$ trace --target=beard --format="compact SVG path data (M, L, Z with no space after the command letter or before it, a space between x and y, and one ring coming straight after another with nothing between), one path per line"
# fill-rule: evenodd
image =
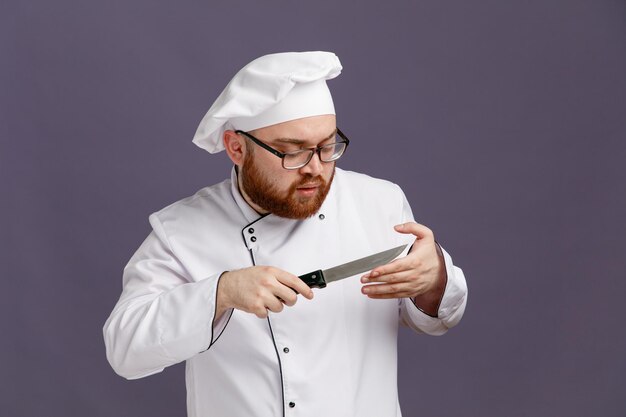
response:
M245 156L243 165L240 173L244 192L252 202L265 211L281 217L292 219L305 219L317 213L324 201L329 191L335 172L334 165L330 179L327 183L322 176L314 176L310 174L303 175L300 180L295 181L286 192L280 192L274 183L261 172L250 153ZM308 197L301 197L297 195L297 188L312 184L318 185L315 195Z

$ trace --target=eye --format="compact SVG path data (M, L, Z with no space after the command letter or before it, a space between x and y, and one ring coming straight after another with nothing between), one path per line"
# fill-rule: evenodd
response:
M286 154L289 154L298 153L306 149L303 149L305 148L295 145L292 145L288 146L283 146L281 151Z

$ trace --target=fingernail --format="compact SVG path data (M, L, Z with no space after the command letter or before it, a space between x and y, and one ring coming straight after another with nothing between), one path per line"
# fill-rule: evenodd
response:
M369 278L368 280L369 276L368 275L364 275L366 276L361 277L361 281L362 283L366 283L369 282Z
M380 275L379 272L373 272L368 275L373 278L374 278Z
M367 287L363 287L362 290L363 293L365 294L369 293L370 289Z

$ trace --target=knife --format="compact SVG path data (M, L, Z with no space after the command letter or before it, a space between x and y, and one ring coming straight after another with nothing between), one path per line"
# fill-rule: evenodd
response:
M399 255L408 246L406 244L365 257L343 264L324 270L318 270L299 276L310 288L324 288L328 283L343 279L372 269L376 267L387 263Z

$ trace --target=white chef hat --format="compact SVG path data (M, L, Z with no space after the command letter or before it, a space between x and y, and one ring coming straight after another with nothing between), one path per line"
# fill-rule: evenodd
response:
M314 52L296 52L272 54L260 57L248 64L236 74L210 108L200 123L193 139L195 144L211 153L223 151L223 134L225 130L239 130L248 131L287 121L317 115L336 114L330 92L325 80L334 78L340 74L342 67L337 56L329 52L316 51Z

